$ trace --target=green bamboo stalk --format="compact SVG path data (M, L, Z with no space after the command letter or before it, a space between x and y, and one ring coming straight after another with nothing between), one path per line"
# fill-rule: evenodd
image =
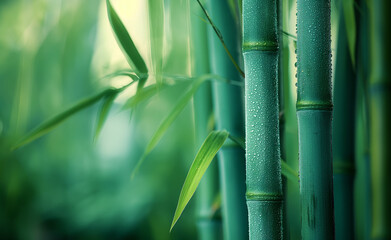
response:
M297 0L297 39L298 93L296 106L297 110L299 137L300 194L301 198L302 239L334 239L334 216L333 203L332 160L331 142L332 130L331 66L330 5L330 0Z
M215 240L222 239L222 228L221 215L217 214L213 207L214 202L219 191L219 184L218 165L217 161L213 161L204 175L198 187L197 194L197 223L199 239L204 240ZM207 32L206 23L201 20L198 16L202 16L202 12L195 0L190 3L191 15L192 53L194 61L192 65L193 74L198 76L209 73L209 60L207 42ZM194 100L194 106L195 128L197 149L199 149L209 133L209 123L213 113L212 97L211 92L211 86L210 81L206 81L200 86L199 90L195 93Z
M284 57L286 58L285 54L289 54L289 52L284 52L283 26L283 14L284 6L283 1L277 1L277 13L278 23L277 27L278 31L278 38L280 42L279 45L283 46L279 52L278 59L278 83L279 121L279 137L281 147L286 145L285 133L286 117L284 112L285 104L284 97L283 93L285 88L289 87L289 85L284 84L284 76L289 75L289 71L287 71L286 61ZM287 187L288 181L287 177L282 176L282 192L283 200L282 217L283 223L282 221L283 236L289 236L288 231L287 210L286 206L287 192ZM280 147L280 153L281 159L286 159L286 148Z
M346 240L354 238L353 187L355 171L354 161L355 119L355 103L356 99L355 95L356 83L356 75L353 66L349 50L346 26L345 21L345 15L342 9L342 1L340 7L338 42L335 72L334 91L333 137L334 194L335 231L336 239Z
M368 101L367 89L369 70L369 32L368 9L366 0L359 0L359 7L358 35L357 44L361 47L357 48L357 58L356 62L357 75L356 118L355 123L356 127L355 156L356 160L355 195L354 203L355 207L355 230L357 239L360 240L369 239L370 235L372 218L371 209L371 187L369 147Z
M283 73L280 77L283 87L282 98L284 102L284 106L283 110L285 122L284 131L284 141L281 141L281 145L285 152L285 156L282 157L291 168L298 172L299 165L298 156L298 135L296 109L295 105L296 101L295 86L296 80L295 76L296 70L295 64L296 58L294 51L296 39L287 35L295 32L297 26L290 20L295 18L296 8L295 1L290 0L288 1L279 1L283 4L282 30L287 34L283 34L280 40L280 46L282 46L282 51L283 59L282 63ZM284 191L284 199L287 199L284 203L285 212L284 219L287 223L287 226L284 226L284 239L301 239L301 233L300 208L299 182L286 181L286 188Z
M226 240L248 239L248 234L247 211L245 201L245 155L240 146L236 145L229 141L219 152L218 159L219 159L220 179L222 199L223 235ZM243 99L242 91L239 87L218 82L214 82L212 87L213 91L214 106L217 129L225 129L233 135L239 137L244 135L244 124ZM229 8L228 1L222 0L215 0L210 2L209 8L211 17L214 23L219 29L224 39L226 45L237 63L240 52L240 48L238 36L241 36L235 27L234 17ZM237 70L227 55L219 39L211 27L209 29L209 41L211 53L211 68L212 72L228 79L240 80L240 76Z
M390 189L391 183L391 124L391 70L390 66L391 56L391 47L389 43L391 42L391 16L389 12L391 8L391 1L387 0L369 0L370 35L371 65L369 82L370 134L370 153L372 177L372 224L371 239L391 239L391 193Z
M249 214L249 223L250 239L282 239L282 191L280 159L278 89L278 31L277 0L243 0L243 48L246 78L245 82L246 102L246 177L247 191L246 195Z

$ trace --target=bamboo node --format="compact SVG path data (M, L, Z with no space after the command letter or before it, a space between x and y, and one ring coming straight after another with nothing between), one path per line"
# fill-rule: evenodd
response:
M297 101L296 107L297 111L302 110L317 110L332 111L333 109L333 104L329 101L307 101L299 100L301 101Z
M246 195L247 202L248 201L270 201L279 202L283 201L283 197L282 194L264 193L251 193L247 192Z
M243 52L256 51L278 51L279 47L278 46L278 42L268 41L261 41L259 42L244 42L242 46L242 48Z

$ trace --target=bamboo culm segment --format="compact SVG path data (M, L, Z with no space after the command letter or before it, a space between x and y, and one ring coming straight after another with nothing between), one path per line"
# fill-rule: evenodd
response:
M355 92L356 86L356 76L353 65L348 46L348 41L344 13L342 9L340 13L338 40L338 46L335 70L334 91L333 137L333 158L334 180L335 234L336 240L345 240L354 239L354 221L353 186L355 174L354 155L355 125L353 124L355 120L355 104L356 96ZM341 1L340 9L343 7Z
M354 203L355 207L354 211L355 217L355 235L364 239L370 239L371 226L372 222L372 206L371 201L372 201L371 190L371 172L369 152L369 123L368 118L369 116L367 87L369 75L369 50L369 34L368 7L367 0L359 0L359 8L358 37L357 59L356 62L357 77L356 100L356 106L355 133L356 137L355 142L355 190Z
M299 157L302 230L302 239L334 239L333 181L331 143L332 127L331 71L330 0L297 0L297 7L297 70L298 82L297 111L299 135Z
M390 66L391 54L391 48L390 44L391 38L391 16L389 12L391 5L390 0L369 0L370 28L370 35L371 65L369 85L370 92L369 95L370 99L369 103L370 113L370 154L372 177L372 217L373 215L371 237L373 239L391 239L391 191L390 193L391 177L390 173L391 169L391 128L390 124L391 120L391 70Z
M245 154L243 150L240 146L229 146L225 145L219 152L218 157L220 176L222 203L223 233L225 239L229 240L248 239L248 231L247 212L245 200ZM216 125L217 129L226 129L231 135L240 137L244 135L244 121L243 98L242 89L236 86L218 82L214 82L212 86ZM208 2L207 8L214 23L219 29L224 39L226 45L237 63L238 62L240 51L239 37L240 35L235 27L236 26L235 19L229 8L228 1L224 0L214 0ZM211 68L212 72L228 79L240 81L241 77L233 65L212 27L209 27L209 43L211 54Z
M218 240L222 239L222 227L221 214L216 214L213 208L214 202L219 191L219 184L218 165L217 161L213 161L205 173L199 185L196 193L197 207L197 225L199 237L200 240ZM202 14L200 8L196 2L192 1L190 4L191 12L199 13L198 15L194 14L191 15L191 30L193 42L192 43L192 53L195 60L193 63L192 71L194 75L198 76L209 73L209 60L207 44L207 32L206 25L198 16ZM194 111L196 139L197 148L198 150L208 135L210 118L213 111L211 85L209 81L205 81L199 88L194 97Z
M246 180L247 190L246 195L249 214L249 225L250 239L282 239L282 188L280 159L278 89L278 31L277 4L276 0L243 0L243 48L246 77L245 81L246 131Z

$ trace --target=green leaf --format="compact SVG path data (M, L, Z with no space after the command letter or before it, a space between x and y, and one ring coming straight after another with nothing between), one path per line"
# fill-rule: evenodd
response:
M346 27L346 31L348 42L349 50L353 67L354 69L355 67L355 57L356 37L356 30L357 32L356 25L355 17L354 4L354 0L343 0L342 3L343 4L344 18Z
M130 70L120 70L115 72L114 72L103 77L102 79L107 79L116 77L121 76L126 76L130 78L135 81L139 81L138 80L143 78L147 78L147 76L142 75L144 74L138 74ZM140 75L140 77L138 76Z
M206 80L207 79L205 76L204 78L200 78L194 82L194 83L191 89L184 94L180 99L176 105L169 114L162 122L153 136L151 140L148 144L144 153L140 160L138 162L135 168L132 173L131 178L133 178L149 153L153 150L160 140L164 134L187 105L190 101L202 82Z
M298 173L293 170L285 161L281 159L281 171L282 175L293 182L298 183L299 179Z
M229 137L232 141L239 145L241 148L245 150L245 142L243 138L241 138L233 136L230 134Z
M122 87L117 89L111 88L104 90L97 94L83 100L73 106L67 110L53 117L40 125L16 142L10 150L15 150L46 134L52 130L70 117L82 110L94 104L98 101L104 98L113 94L117 94L121 92L131 85L137 81L133 81L128 84Z
M123 110L136 108L135 107L140 103L148 100L157 94L164 90L169 88L173 88L178 86L191 85L191 81L182 81L172 84L166 84L164 81L160 87L156 84L152 84L146 87L145 87L129 98L126 102L123 107Z
M144 88L139 91L133 96L129 98L126 102L123 107L123 109L131 109L135 107L140 103L151 98L152 97L158 92L157 90L157 86L155 83Z
M202 177L213 159L230 134L224 130L222 131L214 131L210 133L199 150L190 168L181 191L178 202L177 206L171 226L170 232L178 220L187 204L193 195Z
M55 116L42 124L20 139L12 148L12 151L46 134L73 115L86 108L92 105L109 94L113 91L119 91L115 89L107 89L93 96L83 100L67 110Z
M112 6L109 0L106 0L107 6L108 17L115 36L118 43L121 49L124 53L127 60L132 69L133 69L137 72L147 74L148 70L146 65L143 59L137 49L121 20ZM138 89L143 87L147 79L145 78L139 80Z
M94 141L95 139L95 142L98 138L102 128L106 120L110 109L114 101L118 94L117 90L109 93L104 97L102 104L98 113L97 124L95 131Z

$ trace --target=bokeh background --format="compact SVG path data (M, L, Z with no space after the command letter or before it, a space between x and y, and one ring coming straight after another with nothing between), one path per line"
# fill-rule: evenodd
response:
M63 111L82 99L92 95L109 86L121 86L129 80L124 77L103 78L108 74L128 67L125 59L114 38L106 13L105 0L0 0L0 8L0 239L196 239L194 220L194 201L191 202L171 234L169 229L181 187L195 153L192 110L190 104L169 129L155 149L148 157L133 180L129 179L132 171L161 120L171 109L182 89L178 88L161 92L150 100L142 103L131 112L122 109L123 103L136 89L131 88L123 93L116 99L98 140L93 141L99 103L75 115L48 134L13 152L8 151L16 140L47 119ZM170 0L170 8L165 8L164 72L188 76L190 67L188 23L189 13L187 0ZM147 1L131 1L119 0L112 2L147 64L151 65ZM155 82L152 76L148 84Z

